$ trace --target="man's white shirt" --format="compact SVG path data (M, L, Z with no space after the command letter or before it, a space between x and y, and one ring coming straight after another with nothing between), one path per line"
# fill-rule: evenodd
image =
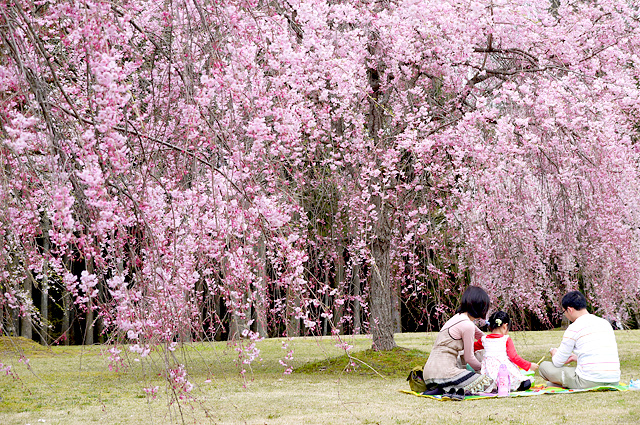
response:
M583 379L595 382L618 382L620 378L620 366L617 345L614 332L610 323L604 319L588 313L579 317L569 325L565 332L560 346L551 360L556 367L562 367L571 354L574 353L578 356L576 374Z

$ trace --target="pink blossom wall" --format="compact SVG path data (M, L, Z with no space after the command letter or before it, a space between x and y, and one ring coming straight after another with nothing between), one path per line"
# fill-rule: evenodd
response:
M2 180L0 186L2 309L39 317L23 282L58 284L71 293L78 308L97 312L108 335L125 339L141 357L158 344L210 336L222 327L250 339L293 332L291 317L303 333L320 333L326 324L336 332L353 322L357 304L363 309L363 331L368 331L368 278L373 269L371 243L387 237L392 265L389 280L397 300L419 312L419 321L439 320L452 312L459 289L470 282L487 288L498 307L528 311L549 322L562 292L580 287L601 314L621 317L638 309L638 139L640 48L638 8L629 0L560 3L556 8L547 1L270 1L1 1L0 103ZM355 277L364 279L362 293L352 289ZM80 263L85 271L73 273L71 265ZM221 318L220 301L229 315Z

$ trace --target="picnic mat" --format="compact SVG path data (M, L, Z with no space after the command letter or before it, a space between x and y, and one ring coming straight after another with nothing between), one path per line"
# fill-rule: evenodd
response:
M560 387L540 385L536 385L526 391L511 392L508 397L523 397L548 394L564 394L599 391L629 391L629 385L602 386L585 389L568 389ZM497 394L493 393L478 393L480 394L469 395L465 396L465 400L472 400L492 398L498 398ZM442 399L442 395L428 395L408 390L400 390L400 392L417 396L434 399L440 401L445 401L448 399Z

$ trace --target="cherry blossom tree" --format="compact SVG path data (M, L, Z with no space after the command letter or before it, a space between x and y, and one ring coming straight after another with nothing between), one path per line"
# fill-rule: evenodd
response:
M174 349L177 342L225 334L230 338L248 338L245 361L257 355L251 342L264 336L371 331L375 349L392 349L402 304L411 307L419 319L436 324L452 312L458 291L470 282L485 287L498 304L552 321L558 297L569 288L582 288L602 314L616 315L638 309L638 92L640 35L637 6L626 0L573 1L342 1L181 1L163 3L139 1L4 1L0 3L2 163L2 309L38 323L44 302L35 307L31 287L60 286L84 314L88 336L100 333L131 342L131 350L144 357L159 344Z

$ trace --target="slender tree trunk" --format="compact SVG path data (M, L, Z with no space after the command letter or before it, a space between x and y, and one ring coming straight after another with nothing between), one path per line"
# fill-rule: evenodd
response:
M12 336L19 336L20 327L19 326L19 313L17 309L14 309L10 310L10 316L12 332Z
M353 292L355 300L353 306L353 320L354 334L360 334L361 332L362 321L361 320L361 306L360 302L361 290L361 283L359 274L360 272L360 264L354 261L352 268L352 274Z
M394 330L392 310L392 289L390 283L390 243L385 240L374 240L372 244L373 256L375 261L372 265L370 295L371 315L370 324L373 340L372 348L376 351L385 351L393 349L396 345L394 338Z
M256 286L256 298L255 302L256 324L256 331L261 337L266 338L268 335L267 310L268 306L268 300L266 288L267 286L266 265L266 245L264 239L260 237L258 248L258 252L261 268L259 271L259 282Z
M87 345L93 345L94 341L94 327L93 323L94 319L94 312L92 308L93 303L90 299L87 304L86 321L85 333L84 344Z
M18 313L18 309L13 309L9 310L8 315L9 313L9 319L11 323L11 328L9 331L11 334L11 336L20 336L20 316Z
M48 346L49 340L48 331L49 321L48 314L49 316L48 307L49 297L48 268L48 264L46 261L43 268L43 280L41 286L41 296L40 309L42 325L40 335L41 343ZM50 226L47 218L43 226L44 239L43 248L45 255L49 254L50 244L48 236Z
M252 311L244 309L247 304L248 296L245 289L242 293L240 301L234 301L236 310L230 312L231 314L229 328L229 339L235 340L238 339L243 338L243 333L248 327L248 322Z
M239 339L243 337L242 334L245 329L247 329L248 319L248 314L251 312L241 311L234 311L231 313L230 328L229 339ZM241 306L246 304L246 294L243 294L240 302ZM245 314L243 317L243 313Z
M211 324L216 327L215 328L214 340L218 341L222 340L223 336L224 329L223 320L223 301L221 295L214 295L214 308L215 314L214 314L216 322Z
M94 325L93 323L94 319L93 300L89 299L87 303L86 322L84 341L84 345L94 345ZM87 271L90 275L94 273L93 260L88 260L86 264L87 266Z
M47 276L45 271L43 281L41 285L41 306L40 310L42 323L40 335L41 343L47 346L49 342L48 327L50 322L48 317L49 313L48 310L49 292L49 288Z
M241 294L239 299L229 300L227 310L229 317L229 331L228 340L236 340L242 338L242 334L245 329L247 329L249 320L251 317L251 309L246 307L248 304L248 293L249 289L246 287L236 287L235 289L238 294ZM230 276L227 265L224 265L225 277Z
M373 340L373 350L382 351L390 350L396 346L394 339L393 309L390 280L390 253L391 245L390 240L393 212L390 208L386 207L383 195L387 188L381 175L370 181L372 197L372 202L375 207L376 217L373 239L371 245L374 262L371 275L370 296L371 313L370 324ZM383 93L380 74L384 65L382 61L375 62L381 54L378 34L372 31L369 43L369 51L372 57L371 67L367 71L371 94L369 98L369 112L367 118L367 129L374 145L381 143L380 132L385 126L384 106L388 96ZM378 1L375 8L384 9L384 2Z
M10 326L9 332L11 336L20 336L21 326L20 328L20 323L19 310L15 308L10 308L7 313ZM19 264L17 256L13 256L12 261L12 269L15 270L19 267Z
M324 336L328 335L330 327L329 325L330 319L327 317L323 317L322 324L322 335ZM325 292L322 297L323 299L322 301L324 306L327 306L327 308L330 308L329 293Z
M20 318L21 326L20 335L26 338L32 339L32 335L33 329L32 320L30 312L28 312ZM24 291L26 292L27 296L31 298L32 296L33 283L31 275L28 271L27 275L24 281Z
M391 291L393 318L394 332L398 333L402 333L401 312L401 305L399 289L394 287Z
M332 305L330 303L330 296L328 292L329 291L325 291L322 297L322 303L327 309L326 313L332 313L333 311ZM330 287L330 269L329 264L325 264L323 260L320 264L324 264L324 282L325 288ZM330 320L328 317L322 317L322 336L327 335L329 330Z
M188 343L192 342L193 339L192 335L193 325L191 317L183 317L183 322L180 328L178 337L181 344ZM190 293L185 288L184 293L184 298L186 299L196 295Z
M336 263L335 266L336 270L335 281L335 286L339 289L344 286L345 265L344 262L344 247L340 246L338 248ZM344 330L343 327L342 319L344 312L344 304L338 305L336 304L334 308L334 315L333 317L334 323L339 333L342 334Z
M244 338L243 334L245 330L249 329L249 321L251 317L251 308L249 302L249 294L247 294L248 289L243 289L242 292L241 299L236 304L237 310L231 312L230 329L230 339L237 339Z
M300 300L299 295L289 288L287 288L287 314L286 316L290 318L287 323L286 329L286 333L288 337L300 336L300 319L296 318L295 315L296 307L300 307Z
M95 333L97 336L99 345L105 343L105 336L104 329L105 329L103 316L98 309L96 312L97 316L95 322L96 322L95 327ZM104 284L101 279L98 284L98 300L105 300L105 289Z
M70 334L69 336L70 320L70 295L66 289L67 288L63 288L62 302L63 308L62 329L63 341L64 345L69 345L69 340Z
M50 322L48 317L49 313L48 311L49 291L48 280L46 274L41 287L41 306L40 310L42 323L40 335L42 345L48 345L49 341L48 327Z
M205 329L205 304L206 306L205 300L207 295L205 293L205 282L201 277L196 284L196 293L198 298L199 322L198 327L199 329L197 339L198 337L200 341L204 341L206 336Z

